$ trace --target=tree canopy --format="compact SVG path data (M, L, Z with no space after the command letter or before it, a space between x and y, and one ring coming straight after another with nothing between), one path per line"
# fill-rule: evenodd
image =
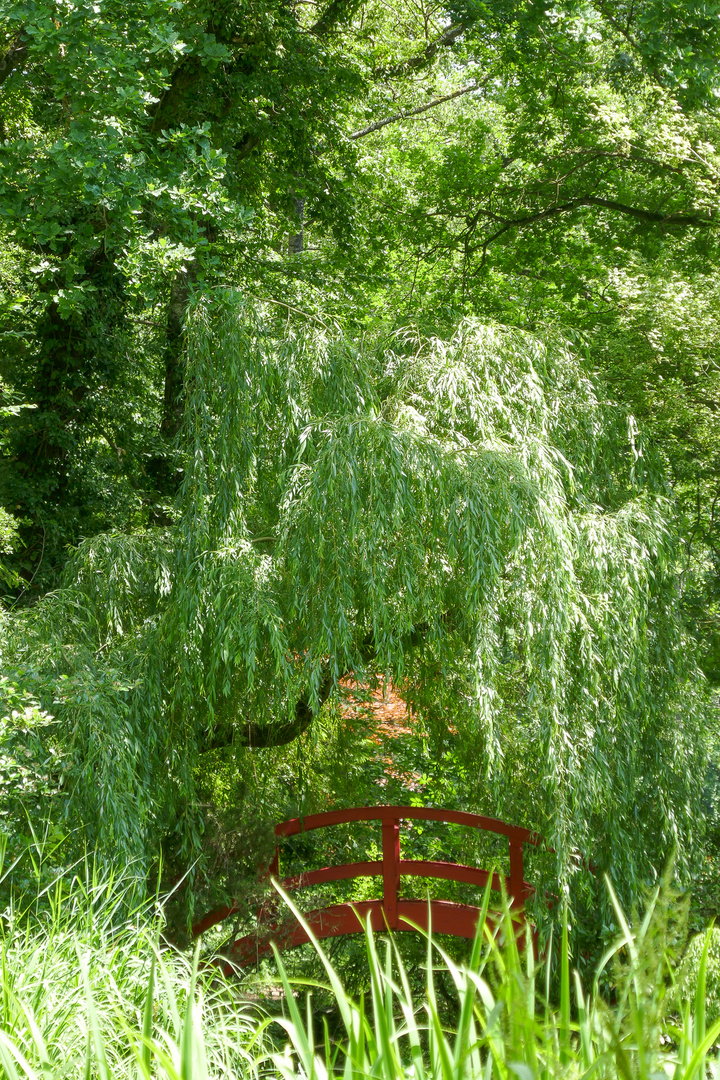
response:
M720 680L718 461L718 16L710 2L572 0L382 4L381 0L99 0L92 4L27 0L2 15L0 58L0 339L2 343L2 535L8 596L4 630L8 802L37 792L101 851L148 866L169 836L185 869L204 848L203 762L220 749L238 763L304 740L338 699L342 678L393 681L425 725L440 758L450 728L457 731L470 777L458 800L539 828L556 853L551 873L568 889L580 856L626 882L629 897L677 849L680 869L691 867L705 828L700 802L713 726L707 686Z
M557 852L557 871L566 880L577 849L633 881L676 842L690 852L702 740L692 665L684 661L667 496L622 413L600 403L572 347L550 330L543 337L467 319L449 342L408 337L352 342L318 329L292 326L274 330L238 293L222 291L200 300L189 316L182 472L174 525L137 534L105 534L81 544L65 570L64 586L13 620L7 655L52 693L59 730L53 737L75 817L89 823L94 844L138 862L181 816L189 862L202 833L192 803L196 764L210 748L279 746L301 735L345 673L364 681L383 676L404 687L441 744L451 718L474 755L476 775L502 804L504 787L515 790L508 804L541 830ZM517 806L518 770L527 774L524 800Z

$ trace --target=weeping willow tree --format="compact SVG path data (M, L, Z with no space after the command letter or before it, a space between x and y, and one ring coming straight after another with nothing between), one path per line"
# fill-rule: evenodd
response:
M101 851L143 864L167 830L181 831L188 863L202 846L202 822L194 792L194 765L207 747L230 745L238 752L286 744L306 731L343 676L392 678L436 730L451 721L472 753L478 786L496 793L499 809L508 791L556 851L556 873L567 885L577 852L637 882L677 847L681 858L692 850L702 768L701 693L681 638L676 608L675 554L668 505L627 420L599 401L571 345L552 332L537 336L468 319L450 341L397 338L383 346L286 325L280 333L237 293L219 292L199 302L188 316L181 485L173 526L132 535L102 535L82 544L71 558L64 587L5 624L5 658L53 713L58 796Z

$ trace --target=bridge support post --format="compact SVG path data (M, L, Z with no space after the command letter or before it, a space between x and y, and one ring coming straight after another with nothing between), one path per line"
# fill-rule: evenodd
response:
M511 836L509 840L510 874L509 890L512 908L519 908L523 906L525 901L525 888L523 874L523 841Z
M382 826L383 872L383 906L388 925L391 929L396 929L398 924L398 893L400 881L400 820L396 819L383 819Z

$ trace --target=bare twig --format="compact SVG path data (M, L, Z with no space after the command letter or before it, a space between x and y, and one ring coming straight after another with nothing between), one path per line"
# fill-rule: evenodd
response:
M32 576L15 600L12 606L16 607L22 597L31 587L43 562L46 540L46 531L44 525L41 525L43 532L42 546L39 560L34 572L33 572Z
M286 308L286 309L318 323L321 326L330 333L334 332L321 318L284 302L266 297L254 297L259 302L272 304ZM336 332L340 328L336 326L335 328Z

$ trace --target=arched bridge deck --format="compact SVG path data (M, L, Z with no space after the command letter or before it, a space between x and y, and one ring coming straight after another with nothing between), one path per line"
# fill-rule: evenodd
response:
M405 931L420 927L427 930L429 916L434 932L473 939L480 911L479 907L450 901L410 899L401 896L401 878L406 877L436 878L468 884L484 890L489 880L493 889L501 891L499 875L478 867L443 861L402 859L400 848L400 823L404 820L434 821L466 826L504 836L508 839L510 872L506 884L514 920L520 928L524 923L524 906L533 889L524 879L523 845L540 843L538 835L524 828L470 812L408 806L377 806L336 810L281 822L275 829L277 840L328 826L378 820L382 827L382 859L336 865L280 878L279 847L267 872L288 891L315 885L367 876L381 876L383 880L383 898L354 903L339 903L304 914L304 918L318 939L361 932L361 921L369 920L373 930ZM303 927L294 919L259 925L267 909L260 909L258 933L243 936L233 943L228 954L233 963L243 966L269 953L273 940L280 949L307 943L309 939ZM197 936L234 914L239 909L233 903L207 914L192 927L193 936Z

